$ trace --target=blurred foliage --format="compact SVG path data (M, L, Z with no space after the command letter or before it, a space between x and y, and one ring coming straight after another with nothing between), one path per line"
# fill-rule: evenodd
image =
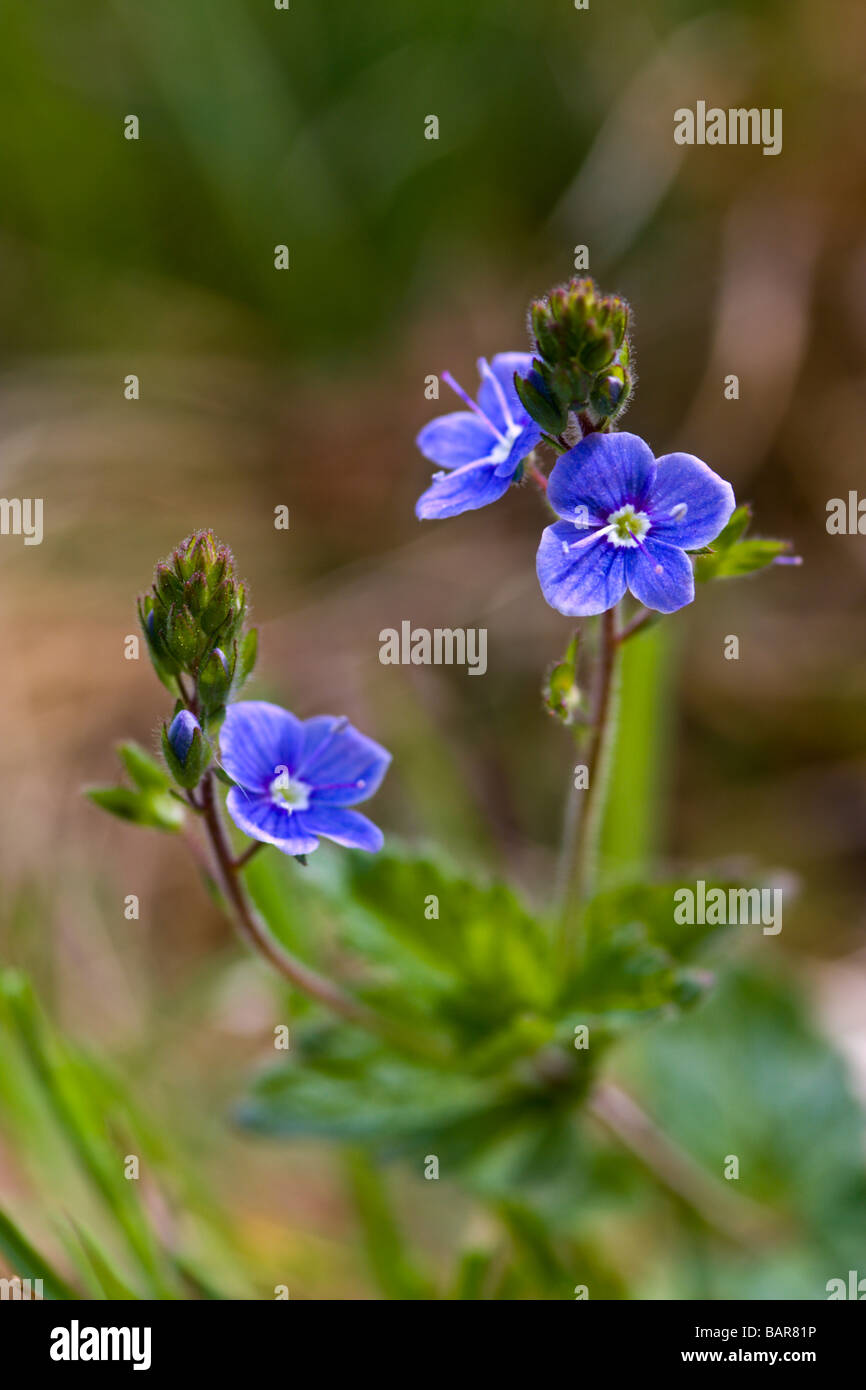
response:
M135 1298L232 1297L243 1284L240 1252L219 1212L202 1190L193 1168L137 1110L122 1082L101 1063L67 1044L45 1018L26 979L12 970L0 973L0 1087L4 1135L14 1143L36 1188L65 1192L71 1209L52 1207L47 1234L64 1250L57 1263L69 1267L69 1276L62 1275L38 1253L8 1214L0 1212L0 1250L13 1275L43 1279L46 1298ZM176 1229L182 1211L185 1232ZM138 1162L135 1176L128 1160ZM69 1169L77 1179L70 1188ZM168 1229L177 1233L166 1243Z
M862 1080L863 825L864 572L858 539L825 536L824 501L859 478L866 320L860 0L642 0L616 5L447 0L295 0L285 14L258 0L49 0L0 7L0 306L4 492L44 493L50 523L40 552L2 550L6 763L0 949L35 981L4 974L0 1024L0 1240L4 1263L54 1292L261 1296L286 1279L302 1296L570 1297L578 1281L608 1297L818 1297L862 1252L861 1118L812 1015L847 1044L849 1079ZM576 242L590 244L592 271L631 300L641 380L628 428L702 454L729 476L770 534L795 534L804 570L702 595L701 621L666 623L628 644L602 854L611 989L586 961L581 1006L605 1011L610 1065L711 1175L736 1150L743 1190L787 1221L785 1238L744 1252L712 1234L589 1121L578 1125L521 1080L496 1093L513 1048L564 1034L571 1020L539 927L569 754L538 706L539 676L568 640L529 575L538 517L517 495L490 516L416 539L410 507L424 480L410 442L429 410L420 383L450 355L458 377L474 352L517 347L524 303L568 274ZM271 928L307 958L364 969L357 987L474 1060L431 1117L459 1138L474 1115L487 1147L461 1183L418 1181L427 1136L416 1106L394 1118L415 1174L352 1149L347 1161L369 1282L322 1146L263 1146L225 1124L233 1110L287 1132L337 1131L360 1072L360 1044L238 962L211 898L190 885L177 836L140 835L78 807L78 785L112 775L106 743L131 726L145 744L155 724L152 688L116 656L140 575L185 530L210 522L233 531L255 579L270 654L262 691L297 707L361 710L396 754L382 823L448 845L459 865L391 859L378 896L367 867L327 854L306 873L264 857L248 873ZM667 853L716 875L770 863L802 874L802 895L780 938L754 944L729 979L725 942L704 943L721 983L695 1010L679 1007L707 981L629 885ZM381 674L375 634L402 615L490 626L491 678L464 686L455 671ZM784 152L676 150L671 112L698 100L784 108ZM272 1056L272 1026L289 1016L299 1051L285 1070L271 1068L242 1103L247 1071ZM416 1060L369 1076L380 1112L427 1074ZM275 500L292 502L291 544L264 538ZM507 866L520 891L477 886L476 865ZM142 371L143 400L130 407L118 388L128 370ZM148 1184L121 1180L127 1151L143 1153ZM137 819L161 790L138 783L125 802ZM451 913L427 922L422 899L438 885ZM118 921L125 893L141 892L142 922ZM742 660L720 661L721 637L741 633ZM739 371L741 399L723 401L720 382ZM273 246L286 242L293 269L274 272ZM123 140L123 118L139 115L141 140ZM440 116L440 140L422 138L429 112ZM809 984L801 1006L788 973Z

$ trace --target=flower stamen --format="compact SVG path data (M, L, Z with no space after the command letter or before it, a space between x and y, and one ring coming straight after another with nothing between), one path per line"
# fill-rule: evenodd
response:
M632 548L640 546L643 538L651 528L651 522L647 513L637 510L632 503L628 503L608 515L608 531L610 542L613 546Z
M510 443L502 433L497 428L477 403L469 396L448 371L443 371L441 375L443 380L467 406L503 444Z

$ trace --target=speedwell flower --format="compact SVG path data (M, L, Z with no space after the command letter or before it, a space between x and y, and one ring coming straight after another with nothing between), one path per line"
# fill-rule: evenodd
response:
M732 487L695 456L684 453L668 454L656 460L647 444L636 435L591 433L558 460L549 478L547 498L561 519L544 530L537 558L537 571L543 594L552 607L569 616L595 615L612 608L628 589L645 606L666 614L677 610L694 599L694 575L686 550L698 549L715 539L736 507Z
M498 353L489 364L485 358L478 359L481 386L475 403L447 372L442 377L470 409L438 417L423 428L415 441L423 454L448 472L439 472L415 506L420 519L439 519L477 509L497 500L507 491L524 459L530 454L541 438L541 428L530 417L519 400L513 381L515 373L527 377L533 364L530 353Z
M375 852L382 848L383 834L365 815L347 808L372 796L381 783L392 756L377 743L359 733L346 719L322 715L304 720L271 703L254 701L230 704L220 732L221 764L236 784L228 793L226 807L236 826L255 839L272 844L290 856L304 855L316 849L321 835L343 845Z

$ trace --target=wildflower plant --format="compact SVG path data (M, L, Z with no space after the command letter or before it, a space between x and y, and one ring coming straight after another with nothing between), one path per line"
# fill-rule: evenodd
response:
M713 978L697 958L716 931L711 925L682 929L672 917L672 886L653 881L604 882L598 875L598 841L616 736L617 691L624 648L651 624L693 602L696 581L746 574L787 558L785 543L748 538L749 512L707 463L685 452L662 455L618 425L635 387L629 305L583 278L553 291L530 306L530 351L501 352L479 362L480 386L475 400L444 375L466 407L425 424L417 446L441 470L416 505L421 520L442 520L494 503L512 487L531 481L547 512L539 528L538 597L571 620L564 654L552 667L543 692L546 709L569 731L586 777L571 787L556 885L545 904L531 910L507 883L480 884L436 851L415 852L388 837L356 807L376 795L391 755L340 713L298 716L274 704L239 698L255 662L256 640L232 555L208 530L190 536L157 571L138 610L155 671L175 699L162 724L162 762L130 744L120 751L133 785L92 789L94 801L125 819L173 833L200 830L221 901L246 942L291 986L295 1015L291 1056L257 1076L237 1116L262 1134L329 1139L348 1146L350 1179L378 1266L376 1223L383 1210L376 1163L393 1159L459 1182L497 1216L512 1254L497 1271L471 1250L455 1284L571 1298L577 1275L562 1255L562 1238L573 1226L576 1186L587 1183L595 1158L587 1120L603 1127L657 1183L728 1239L748 1241L773 1222L678 1152L608 1075L608 1058L629 1030L674 1019L706 995ZM434 1297L436 1281L401 1255L387 1266L386 1289L396 1297ZM531 1278L508 1264L516 1249L534 1250ZM337 844L329 855L314 854L324 838Z

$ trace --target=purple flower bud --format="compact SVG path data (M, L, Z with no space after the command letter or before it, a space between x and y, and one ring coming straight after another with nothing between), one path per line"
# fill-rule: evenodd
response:
M190 711L182 709L174 718L168 731L168 740L175 755L181 764L185 764L196 732L200 730L199 722Z

